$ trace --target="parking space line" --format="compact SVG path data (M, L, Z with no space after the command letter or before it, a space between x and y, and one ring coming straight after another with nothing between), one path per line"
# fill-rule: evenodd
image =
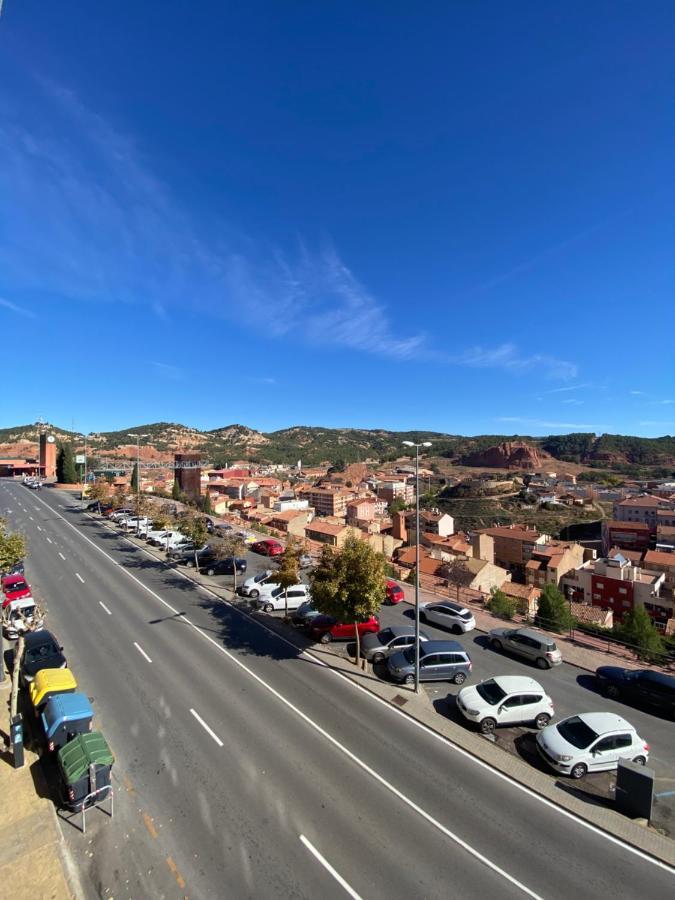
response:
M340 874L336 871L311 843L302 833L299 838L303 844L338 883L353 900L361 900L360 895L356 893Z
M85 583L84 580L79 573L76 572L75 575L82 583Z
M66 558L59 550L58 554L61 558L61 559L65 561Z
M111 615L111 612L103 602L99 600L99 604L104 610L108 615Z
M224 746L222 741L194 709L190 708L190 712L197 721L201 724L204 729L213 739L217 743L220 748Z
M134 645L141 655L150 663L153 661L138 643L134 642Z

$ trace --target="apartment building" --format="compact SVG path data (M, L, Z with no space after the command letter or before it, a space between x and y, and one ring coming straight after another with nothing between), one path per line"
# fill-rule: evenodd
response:
M646 494L640 496L628 498L614 503L613 510L613 520L625 522L647 524L654 533L656 529L659 510L672 513L675 522L675 505L673 501L652 495ZM666 521L661 524L668 524Z
M651 548L652 530L650 525L646 523L611 520L604 520L602 527L602 539L603 551L606 555L612 547L620 547L630 551L643 552Z
M547 543L548 536L537 531L521 525L514 524L509 526L498 526L478 530L478 534L486 535L492 538L494 544L493 555L493 560L495 564L506 569L514 575L523 583L525 583L525 565L531 558L534 551Z
M309 506L314 508L317 516L327 516L342 517L346 516L347 505L355 496L351 493L337 489L323 488L309 486L299 489L296 493L299 499L307 500Z
M530 558L525 564L525 584L541 588L548 583L559 587L562 578L566 573L577 568L583 564L585 551L583 546L575 542L550 541L546 544L536 546L533 550Z
M644 568L656 572L661 572L665 575L664 591L672 597L675 592L675 553L654 551L649 550L645 553L643 561Z
M384 500L389 504L395 499L401 499L405 504L412 503L415 499L415 491L414 482L406 479L385 479L378 480L376 489L378 498Z

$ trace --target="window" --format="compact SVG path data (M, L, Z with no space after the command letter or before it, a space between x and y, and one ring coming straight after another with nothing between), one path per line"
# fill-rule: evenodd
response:
M598 583L597 588L598 586L598 590L603 590L605 586L604 583Z
M618 592L620 593L618 594L627 594L627 588L623 587L624 588L619 588Z
M598 593L594 593L593 595L593 599L595 600L599 600L600 598L600 594Z
M593 748L593 753L600 752L604 752L611 751L615 746L615 737L607 737L597 742Z
M621 750L632 746L632 739L631 735L627 734L622 734L616 736L614 740L614 745L616 749Z

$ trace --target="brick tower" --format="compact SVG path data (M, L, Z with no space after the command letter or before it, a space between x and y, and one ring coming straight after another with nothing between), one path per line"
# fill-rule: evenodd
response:
M39 437L39 462L41 474L46 478L54 478L56 475L56 444L54 436L41 433Z
M199 499L201 492L201 469L198 465L193 468L184 468L176 467L175 472L175 477L182 492L195 499ZM175 463L185 463L198 464L201 457L199 453L175 453Z

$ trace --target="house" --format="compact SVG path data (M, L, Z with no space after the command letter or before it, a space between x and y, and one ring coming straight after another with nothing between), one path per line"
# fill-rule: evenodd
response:
M492 538L494 543L493 560L495 564L513 573L521 582L525 583L525 565L531 557L534 550L547 542L548 536L521 525L497 526L478 530L478 533Z
M300 531L304 537L304 528L312 520L312 512L308 509L290 509L279 512L272 512L269 522L270 527L274 528L280 531L297 535ZM301 527L291 527L292 525Z
M675 502L652 495L645 494L640 496L628 498L614 503L613 510L613 517L615 521L645 524L654 532L657 525L657 515L660 510L672 512L675 519Z
M672 597L675 592L675 553L648 550L644 555L643 564L644 568L653 571L665 574L664 589Z
M442 513L437 509L420 511L420 532L437 535L441 537L446 537L454 533L454 521L453 517L446 513ZM406 528L409 534L414 534L416 525L416 511L412 510L405 513L405 518Z
M573 601L570 605L570 610L575 620L582 624L588 624L610 629L613 627L613 614L612 610Z
M529 617L533 619L537 612L539 599L541 593L540 589L531 585L525 585L514 583L509 580L505 580L502 584L499 589L510 598L515 599L518 603L518 609Z
M602 524L602 546L605 553L609 553L609 548L615 546L634 551L644 552L650 548L652 537L652 530L650 525L646 523L611 520L605 520Z
M420 537L421 544L428 548L432 554L446 560L458 557L462 557L469 558L472 554L472 547L468 540L466 535L461 533L452 535L448 537L442 537L436 534L424 532Z
M525 565L525 580L526 584L542 588L546 584L559 585L563 575L569 571L577 568L583 563L585 551L581 544L554 540L542 545L538 545L533 549L531 557Z
M323 522L318 519L304 526L304 531L306 539L314 542L326 544L340 548L344 545L348 537L353 536L359 537L360 533L358 530L346 525L342 525Z
M376 515L376 499L373 495L366 497L362 497L351 500L347 503L346 516L348 523L355 524L358 522L368 522L373 520Z

